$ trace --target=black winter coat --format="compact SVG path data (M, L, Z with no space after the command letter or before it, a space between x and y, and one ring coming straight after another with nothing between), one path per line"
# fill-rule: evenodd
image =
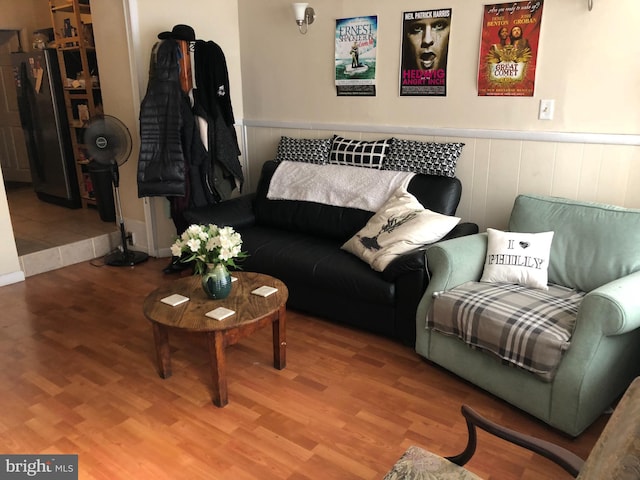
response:
M181 89L179 79L179 48L176 40L166 39L156 44L155 57L146 94L141 104L140 117L140 137L141 141L138 168L138 196L178 196L187 197L188 164L183 147L182 138L185 121L193 120L189 99Z

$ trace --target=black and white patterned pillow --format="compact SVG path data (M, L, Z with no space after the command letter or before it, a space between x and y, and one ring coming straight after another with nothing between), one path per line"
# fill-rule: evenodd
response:
M389 150L383 168L385 170L408 171L423 174L427 174L451 177L455 177L456 165L458 159L462 152L463 143L447 143L425 142L392 138Z
M277 152L276 161L294 161L318 164L326 164L328 160L333 138L323 139L310 139L294 138L282 136L279 143Z
M329 158L329 164L337 164L381 169L388 149L390 144L390 139L371 141L367 141L348 139L334 135Z

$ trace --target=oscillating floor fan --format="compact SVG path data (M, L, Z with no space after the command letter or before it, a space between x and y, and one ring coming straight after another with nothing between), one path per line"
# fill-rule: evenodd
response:
M103 115L92 119L85 130L83 140L91 160L110 168L113 182L116 211L119 221L121 237L121 249L105 256L105 264L113 266L131 266L146 261L148 257L147 253L129 250L127 246L127 238L121 206L119 191L119 167L127 161L132 151L132 140L129 130L120 120L113 116Z

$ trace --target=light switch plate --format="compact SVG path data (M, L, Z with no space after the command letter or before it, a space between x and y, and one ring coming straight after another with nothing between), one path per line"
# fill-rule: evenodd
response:
M555 101L550 99L544 99L540 101L539 112L539 120L552 120L554 115Z

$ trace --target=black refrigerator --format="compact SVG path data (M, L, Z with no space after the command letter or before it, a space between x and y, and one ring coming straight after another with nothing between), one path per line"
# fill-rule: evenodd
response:
M37 195L41 200L71 208L79 208L81 203L69 126L66 113L62 79L55 49L46 49L23 53L12 53L12 59L21 123L24 133L29 161L33 187Z

